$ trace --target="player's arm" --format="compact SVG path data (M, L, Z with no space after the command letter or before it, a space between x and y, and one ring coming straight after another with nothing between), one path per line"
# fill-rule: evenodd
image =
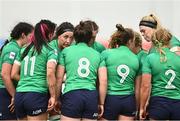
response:
M14 99L15 93L16 91L11 78L11 73L12 65L8 63L3 63L2 67L1 76L2 74L2 79L4 82L4 84L8 92L11 96L11 101L8 107L10 111L10 112L14 112Z
M101 117L104 111L104 104L106 96L107 88L107 68L105 67L100 67L98 70L99 84L99 104L101 112L100 111L99 117Z
M4 84L8 92L11 96L13 98L14 98L15 92L15 88L11 79L11 73L12 65L8 63L3 63L2 66L2 72L1 70L2 79L4 82Z
M151 74L143 74L142 76L142 80L140 90L140 119L144 119L146 114L146 105L150 95L149 95L151 88Z
M58 64L56 73L57 85L57 98L58 96L59 98L62 87L63 79L64 81L65 70L64 66L60 65L59 66Z
M12 68L11 74L11 78L17 81L21 80L20 79L20 64L21 66L20 62L19 62L16 60L15 60L13 65Z
M56 66L57 62L55 60L53 61L49 60L51 61L48 61L47 66L47 75L48 85L49 89L50 97L48 105L48 110L52 110L55 104L56 96L56 75L55 77Z
M138 75L136 78L135 83L135 94L136 102L136 106L137 112L139 110L140 96L140 88L142 77L142 75Z

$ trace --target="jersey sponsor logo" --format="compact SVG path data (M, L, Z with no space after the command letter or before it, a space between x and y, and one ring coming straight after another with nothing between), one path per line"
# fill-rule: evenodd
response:
M10 52L9 58L12 59L16 58L15 57L15 53L14 52Z
M34 113L36 115L41 113L43 111L40 109L33 111L33 115Z

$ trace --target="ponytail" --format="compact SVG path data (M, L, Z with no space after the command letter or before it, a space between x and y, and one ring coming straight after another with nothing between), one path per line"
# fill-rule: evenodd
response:
M157 51L158 50L160 54L160 62L166 62L167 60L166 54L163 50L164 47L168 47L169 45L169 43L172 37L172 34L167 30L163 28L156 30L154 34L153 33L152 41Z

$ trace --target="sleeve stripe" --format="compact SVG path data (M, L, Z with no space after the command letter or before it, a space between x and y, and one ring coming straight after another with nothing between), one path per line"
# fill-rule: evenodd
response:
M47 61L50 62L55 62L53 63L57 64L57 61L54 59L51 59Z
M17 60L15 60L14 63L18 65L22 65L20 64L22 63Z

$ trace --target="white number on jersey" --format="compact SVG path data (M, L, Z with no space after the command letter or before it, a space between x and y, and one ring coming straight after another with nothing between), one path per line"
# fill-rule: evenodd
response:
M35 56L33 56L29 59L29 56L26 56L24 59L25 62L24 67L24 75L27 75L28 67L29 60L31 61L30 72L30 76L33 76L34 72L35 60L36 59Z
M129 74L130 70L128 66L123 64L121 66L120 64L117 68L117 72L119 76L121 76L120 84L121 82L121 85ZM122 69L126 70L124 71L126 72L122 72Z
M90 64L90 61L86 58L81 58L79 61L79 66L77 71L78 71L79 76L83 77L87 77L88 76L90 72L89 68ZM85 70L84 74L83 72L82 74L82 70Z
M174 71L170 69L171 70L167 70L165 73L165 75L167 75L171 74L171 76L168 82L167 81L167 85L164 87L167 89L175 89L176 88L172 83L174 80L176 75Z

